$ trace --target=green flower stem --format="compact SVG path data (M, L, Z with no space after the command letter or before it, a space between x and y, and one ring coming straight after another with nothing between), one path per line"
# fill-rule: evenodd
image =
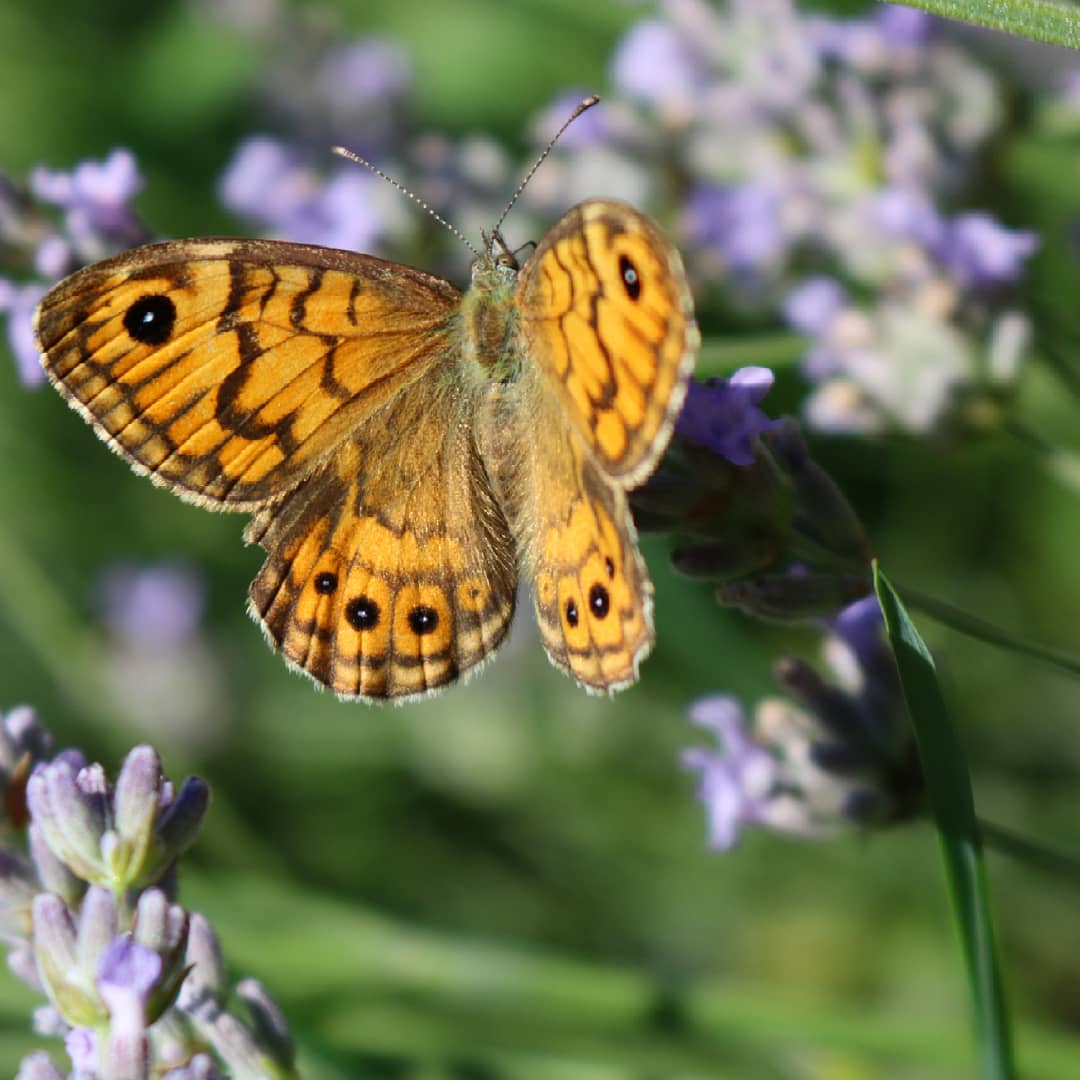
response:
M790 333L772 333L743 338L706 338L703 342L696 365L696 374L702 378L718 375L727 376L742 366L757 365L775 368L791 366L799 360L806 351L807 341L801 335Z
M1080 50L1080 12L1074 4L1049 0L905 0L906 5L948 18L956 19L1029 38Z
M981 820L980 828L987 847L1009 856L1027 865L1057 876L1080 881L1080 855L1045 847L1003 827Z
M975 639L1015 653L1033 658L1070 675L1080 677L1080 660L1072 656L1023 639L937 599L902 585L899 590L905 601L912 609L920 611L942 624Z

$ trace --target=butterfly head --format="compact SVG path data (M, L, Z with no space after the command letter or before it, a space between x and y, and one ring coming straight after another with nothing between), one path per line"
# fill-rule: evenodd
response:
M483 233L484 252L476 257L471 264L471 278L473 286L483 289L493 289L514 284L521 265L517 252L511 251L497 228L490 235Z

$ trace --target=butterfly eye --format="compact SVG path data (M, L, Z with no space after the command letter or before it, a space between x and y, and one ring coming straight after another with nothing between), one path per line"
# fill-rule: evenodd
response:
M143 297L133 303L124 314L123 324L129 335L137 342L148 345L161 345L171 337L177 315L177 310L172 300L167 296L156 294Z
M502 254L497 257L497 263L499 266L513 269L517 269L517 261L512 255L506 254Z
M621 255L619 259L619 273L628 297L635 302L639 298L641 289L641 279L636 267L627 256Z

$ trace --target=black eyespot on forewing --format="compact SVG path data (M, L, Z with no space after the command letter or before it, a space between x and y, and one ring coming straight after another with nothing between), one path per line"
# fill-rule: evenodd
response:
M641 277L634 263L625 255L619 255L619 274L627 296L633 301L638 301L641 291Z
M600 583L596 583L591 586L589 594L589 609L596 618L601 619L606 617L610 609L610 595L607 589Z
M338 582L337 574L328 571L319 573L314 580L314 588L317 593L321 595L328 595L336 590Z
M356 631L371 630L377 626L380 615L379 605L369 597L361 596L349 600L345 607L345 618Z
M425 605L418 605L410 610L407 617L410 628L419 636L425 635L434 632L438 625L439 621L438 613L435 609Z
M167 296L159 294L154 294L141 297L131 305L123 315L123 325L130 336L139 343L152 346L163 345L171 336L176 322L177 312L174 302Z

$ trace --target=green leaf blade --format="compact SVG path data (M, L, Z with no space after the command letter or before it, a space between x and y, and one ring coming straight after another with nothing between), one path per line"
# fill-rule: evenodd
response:
M1016 1077L1008 1015L996 953L990 897L966 759L953 731L930 653L887 577L874 563L875 588L899 670L901 682L916 737L930 805L941 845L951 897L961 938L972 1001L979 1054L979 1075L987 1080L1012 1080Z

